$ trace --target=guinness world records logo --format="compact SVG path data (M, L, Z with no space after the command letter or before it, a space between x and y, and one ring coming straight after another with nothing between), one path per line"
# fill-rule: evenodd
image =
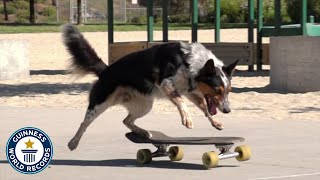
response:
M45 169L49 164L52 158L53 154L53 148L52 143L48 135L40 129L32 127L26 127L18 130L12 134L7 143L6 149L6 153L7 159L11 166L16 170L21 173L28 174L33 174L38 173Z

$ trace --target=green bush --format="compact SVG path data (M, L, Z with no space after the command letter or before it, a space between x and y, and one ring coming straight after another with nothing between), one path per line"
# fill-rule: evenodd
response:
M57 17L55 13L54 14L50 14L47 18L47 22L56 22L57 18Z
M45 3L45 0L35 0L35 3Z
M16 10L16 8L11 4L13 3L8 3L7 6L7 13L10 14L15 14ZM3 14L4 14L4 7L0 7L0 13Z
M221 17L220 19L222 23L236 23L245 22L247 14L248 9L247 6L247 0L222 0L221 3ZM215 13L215 7L214 9L215 0L210 0L208 4L212 4L212 6L209 6L208 9L208 15L207 20L208 22L212 22L214 21Z
M230 0L228 1L221 1L221 15L226 15L227 18L226 19L224 23L237 23L242 22L244 21L243 16L244 18L243 9L244 7L240 6L242 5L246 5L247 1L239 0Z
M264 23L269 24L273 24L274 20L274 7L273 3L266 3L264 4L263 13L263 17Z
M157 24L162 24L162 18L154 18L154 23Z
M228 23L228 16L225 14L220 17L220 22L223 23Z
M14 22L19 23L25 23L29 22L29 11L27 10L18 10L16 14L16 21Z
M264 19L264 23L269 24L274 24L274 3L270 1L271 2L268 2L264 3L263 14ZM282 22L283 24L290 23L291 23L291 19L289 15L288 16L287 7L285 1L286 0L281 0L281 14Z
M20 10L24 9L25 10L29 10L29 1L27 0L14 0L13 2L9 2L8 4L12 4L12 5L15 9Z
M46 16L55 16L56 14L56 8L51 6L47 6L49 7L44 7L42 11L43 12L40 12L41 15Z
M143 24L147 23L147 18L145 16L141 16L139 17L134 17L128 20L129 23L138 24Z
M189 23L190 21L190 16L187 14L175 14L177 15L173 15L169 16L168 20L170 21L168 22L175 23Z

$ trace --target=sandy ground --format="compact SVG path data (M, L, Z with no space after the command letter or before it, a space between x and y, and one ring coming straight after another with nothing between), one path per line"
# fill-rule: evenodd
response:
M29 54L31 74L31 78L27 80L11 81L0 81L0 104L8 106L37 107L41 106L45 107L86 108L87 104L87 95L91 82L95 80L95 77L89 76L76 80L70 75L65 73L66 63L69 57L62 43L60 33L42 33L38 34L4 34L0 35L0 39L22 39L29 42L30 54ZM248 117L259 118L261 117L281 120L286 119L313 120L320 120L320 92L298 93L290 93L280 92L269 87L269 67L266 66L264 71L260 72L247 72L245 67L239 67L233 79L233 90L229 98L231 103L232 111L227 117ZM107 44L107 33L101 32L95 33L83 33L105 62L107 62L108 47ZM224 42L245 42L247 39L247 30L231 29L221 31L221 40ZM146 40L146 32L115 32L115 41L137 41ZM174 113L178 116L177 109L165 100L160 100L155 103L153 110L154 112L169 113ZM191 31L173 31L169 33L170 39L190 40ZM204 42L213 42L213 30L204 30L199 32L199 41ZM192 104L188 102L192 114L201 114L201 112ZM161 32L155 32L155 40L161 39ZM113 107L110 111L125 111L120 107ZM221 119L225 116L218 112L217 117Z

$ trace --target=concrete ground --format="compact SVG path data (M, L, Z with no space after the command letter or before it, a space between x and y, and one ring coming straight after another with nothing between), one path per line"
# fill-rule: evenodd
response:
M124 135L128 130L122 123L125 113L107 112L101 115L88 129L76 150L71 152L67 147L67 143L74 134L82 120L84 113L84 109L78 110L70 110L54 108L24 108L0 107L1 122L0 131L0 180L23 179L41 180L46 179L80 180L85 179L150 179L238 179L292 179L296 180L309 179L320 179L320 126L319 121L294 120L290 119L281 121L262 117L258 119L252 119L249 115L240 119L230 119L227 114L223 120L226 130L219 132L211 127L205 117L193 117L195 127L191 131L181 125L178 113L169 115L152 113L137 122L143 128L161 131L171 136L240 136L245 137L246 141L238 144L246 144L251 147L253 155L249 161L240 163L234 159L230 159L221 161L218 168L206 170L202 167L201 157L204 152L214 150L213 146L184 146L185 158L179 162L170 162L167 157L155 159L150 165L142 166L136 164L135 157L137 150L141 148L149 148L154 149L152 145L135 144L126 139ZM32 175L26 175L18 173L7 163L5 153L6 143L11 134L18 129L27 126L31 126L39 128L48 134L53 142L54 148L54 156L48 168L38 174Z

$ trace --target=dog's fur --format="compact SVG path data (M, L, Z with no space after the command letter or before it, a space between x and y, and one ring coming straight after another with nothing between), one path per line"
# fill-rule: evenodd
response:
M170 43L154 46L150 48L124 56L112 65L108 66L100 59L92 48L75 26L68 24L63 27L63 35L64 43L72 57L71 64L71 69L83 74L94 73L99 79L94 83L90 93L89 100L89 104L84 120L75 135L68 144L69 150L74 150L77 146L83 134L91 123L102 113L108 108L119 103L128 109L128 116L122 121L130 130L144 137L150 137L153 135L134 124L135 120L146 115L151 110L155 97L164 96L168 98L178 109L181 116L182 124L188 128L193 128L193 123L185 103L181 95L184 95L202 110L213 126L221 131L224 127L218 120L214 120L212 116L217 113L217 108L224 113L230 113L228 97L231 87L230 79L238 61L235 62L228 66L224 66L223 62L216 58L212 53L199 43L195 43L189 44L181 42Z

